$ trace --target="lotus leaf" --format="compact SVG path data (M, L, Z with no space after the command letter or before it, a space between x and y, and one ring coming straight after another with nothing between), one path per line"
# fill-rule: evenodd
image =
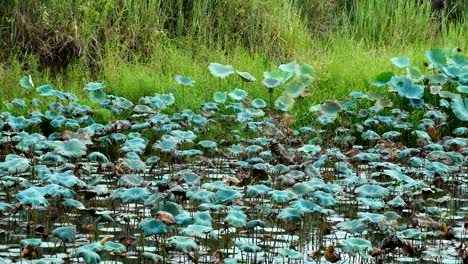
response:
M234 73L234 69L233 68L231 65L224 65L217 63L210 63L209 67L208 67L211 74L215 77L220 78L224 78Z
M182 77L184 76L177 75L175 78L176 82L179 84L186 86L193 86L194 84L196 82L187 77Z
M304 212L300 210L291 207L287 207L280 211L280 212L277 217L279 219L291 221L293 222L300 221L304 218Z
M389 189L386 188L378 185L365 184L355 189L355 193L360 197L369 198L381 198L386 197L389 193Z
M126 248L123 244L110 241L109 241L104 244L103 249L109 252L120 253L124 253L126 252Z
M76 236L76 226L74 225L70 225L72 226L68 226L56 228L51 232L53 235L57 237L65 243L70 243L74 241Z
M304 258L303 254L297 251L289 249L280 249L279 252L282 255L290 259L294 259L299 260Z
M236 241L235 243L238 248L242 251L246 252L251 253L261 252L262 250L260 247L252 243L247 242L243 241Z
M191 238L182 236L174 236L167 239L168 246L169 245L174 246L176 249L185 253L194 252L198 252L199 247L198 246L195 241Z
M236 73L241 77L242 81L248 82L252 82L256 81L256 78L249 73L248 72L244 72L238 71L236 69Z
M165 224L158 220L150 219L148 218L143 220L140 224L140 226L144 233L145 237L156 235L166 234L168 232L167 227Z

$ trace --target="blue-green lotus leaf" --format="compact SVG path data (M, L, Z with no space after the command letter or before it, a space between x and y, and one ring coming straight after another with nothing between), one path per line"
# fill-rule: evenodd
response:
M40 94L42 96L49 96L53 95L54 88L53 90L52 86L48 85L43 85L36 88L36 89Z
M272 70L274 71L264 72L264 78L266 79L268 78L273 79L277 79L281 80L281 83L284 83L288 81L291 77L293 77L295 73L294 72L290 72L278 70Z
M252 82L256 81L256 78L249 73L248 72L244 72L238 71L236 69L236 73L241 77L242 81L248 82Z
M133 110L135 113L148 114L156 114L156 110L146 105L138 105L134 106Z
M202 140L204 141L200 141L196 144L202 146L203 148L210 149L216 149L217 147L217 143L213 141L207 140Z
M163 194L157 192L152 194L145 200L144 205L146 206L156 204L163 200L165 198ZM117 195L120 196L120 194ZM123 189L122 190L123 192Z
M389 194L390 190L386 188L378 185L366 184L355 189L355 193L356 193L358 197L369 198L381 198L385 197Z
M196 139L196 135L191 131L174 130L170 132L172 135L178 138L182 141L192 141Z
M247 186L247 189L246 194L251 197L257 197L261 196L266 195L272 190L271 188L265 185L261 185L259 184L257 185L251 185Z
M380 135L378 135L375 131L371 130L367 130L367 131L362 133L362 138L365 140L370 140L372 141L380 139Z
M357 212L358 216L365 221L368 221L373 223L377 223L381 222L386 221L387 218L384 215L380 214L373 213L367 212Z
M146 164L141 160L138 158L139 159L129 158L124 158L123 161L124 166L133 172L144 172L146 168Z
M390 205L393 207L405 207L406 205L405 201L399 196L394 197L392 200L391 200L386 203Z
M345 221L341 222L336 225L337 228L348 232L351 233L360 233L364 232L368 230L368 226L364 223L362 219L355 219L357 220Z
M29 124L29 120L22 116L14 117L16 116L8 116L6 122L11 128L9 129L13 131L22 129L26 128Z
M123 191L120 196L123 202L125 203L140 202L144 202L151 194L146 188L142 188L134 187L135 188L130 188Z
M447 64L447 60L445 52L441 49L435 48L430 51L426 51L425 54L426 56L432 64L439 68L443 68Z
M386 207L385 203L378 199L357 197L357 201L364 206L374 209L381 209Z
M413 228L410 228L397 233L397 236L402 238L409 239L423 239L427 237L428 236L436 236L436 233L434 232L423 232L417 229Z
M268 226L266 222L256 219L258 220L251 220L246 224L246 228L251 229L255 229L257 227L261 227L263 228Z
M461 93L466 93L464 94L468 93L468 85L461 85L457 87L457 91Z
M396 76L391 79L391 83L392 85L396 90L400 96L405 97L411 99L420 99L422 96L424 92L424 86L418 85L413 85L410 79Z
M72 171L67 171L60 173L61 172L50 173L46 173L43 178L43 180L54 184L59 185L66 187L80 186L83 187L87 185L84 182L74 175Z
M452 110L456 117L460 120L464 121L468 121L468 97L463 99L461 98L457 98L453 99L452 97L452 101L450 104Z
M286 112L290 110L293 106L295 102L295 99L290 96L286 93L276 99L274 103L275 107L276 107L282 111Z
M190 224L185 228L180 228L179 231L180 234L185 236L202 238L206 237L206 234L214 230L212 229L214 228L210 227L201 225L194 224Z
M330 124L335 122L336 118L336 116L328 115L325 114L320 116L317 119L317 120L320 124L325 125Z
M159 211L165 211L170 213L175 217L180 214L185 213L185 212L182 207L182 206L174 202L171 202L166 200L166 201L159 202L156 206L157 208L159 205Z
M405 56L398 56L400 57L395 57L391 58L391 62L399 68L402 68L410 66L411 64L410 58L409 58Z
M176 75L175 79L177 83L185 86L193 86L195 82L191 79L187 77L179 76L181 75Z
M367 95L363 93L359 92L352 92L348 95L351 96L353 98L358 99L362 99L367 98Z
M294 250L281 248L279 251L280 254L285 257L289 259L302 260L304 257L302 253Z
M52 234L53 235L61 240L65 243L70 243L74 241L76 236L76 226L74 225L70 225L72 226L68 226L56 228L51 232Z
M292 193L294 192L290 192L283 190L273 190L268 193L271 195L271 200L275 202L287 202L296 198L297 198L296 194Z
M400 132L396 131L389 131L382 134L383 139L384 138L387 139L391 139L399 137L401 134Z
M304 218L304 212L300 210L291 207L287 207L280 211L280 212L277 217L279 219L291 221L293 222L300 221Z
M259 246L255 245L255 244L244 241L237 241L235 242L236 246L240 249L239 250L249 253L252 253L261 252L262 250Z
M106 163L110 161L108 159L103 153L99 152L91 152L88 156L89 160L92 161L102 163Z
M118 181L117 186L122 187L136 187L144 185L146 182L142 176L138 175L131 174L127 174L120 177L120 178Z
M1 212L8 210L6 209L11 209L15 207L14 205L2 202L0 202L0 211L3 211Z
M408 98L408 105L413 108L418 109L422 109L424 106L424 100L420 99L414 99Z
M175 222L180 225L186 226L193 223L193 217L188 213L182 213L184 214L180 214L175 217L174 218Z
M101 262L101 260L100 256L96 252L88 250L82 250L75 254L82 256L86 263L95 264L97 264Z
M54 149L57 153L66 157L77 158L82 156L86 154L87 149L86 146L83 141L76 139L71 139L68 141L54 141L53 145Z
M311 65L307 64L303 64L299 65L299 63L295 68L295 74L299 76L302 75L309 75L311 77L315 75L315 71L313 67Z
M19 192L16 195L16 197L21 203L25 204L29 204L35 207L42 205L46 207L49 206L49 202L47 200L44 196L45 195L40 188L36 187L32 186L34 187L29 187L29 188Z
M353 254L354 252L358 252L363 253L367 250L372 250L373 248L369 240L358 238L350 238L341 242L343 246L343 250L346 252Z
M174 236L167 239L167 241L168 245L172 246L179 251L181 251L185 253L194 252L198 252L199 248L194 239L189 237L179 236Z
M309 195L314 198L323 206L331 206L336 204L336 200L335 199L331 194L321 191L316 191Z
M375 91L371 91L367 93L367 98L372 101L377 101L382 100L387 98L387 94L383 92Z
M210 63L209 67L208 67L211 74L215 77L220 78L224 78L234 73L234 68L230 65L225 65L217 63Z
M163 222L149 218L145 218L140 224L140 228L143 230L145 237L156 235L166 234L168 231L167 227Z
M27 172L30 168L30 160L26 158L18 156L19 155L13 154L7 154L4 162L0 162L0 175L2 175L6 173L12 175L14 175L18 173L22 173Z
M335 101L332 101L328 100L320 104L320 109L324 114L329 115L335 116L340 112L344 109L343 108L342 106L339 102Z
M379 87L388 84L394 75L394 73L392 72L383 72L379 74L375 79L371 81L371 85L372 84Z
M311 84L313 79L308 75L301 75L286 84L284 89L284 93L288 95L288 96L292 98L296 98L300 96L304 93L305 89L305 88Z
M226 188L221 188L223 189L219 189L215 194L215 199L216 203L222 203L233 202L233 201L242 197L242 194L238 191Z
M26 109L27 105L26 107L26 102L22 99L20 99L16 98L11 101L11 103L12 105L18 108L25 109Z
M81 210L86 209L84 205L79 201L73 199L65 198L61 200L61 204L65 207L73 208Z
M50 123L53 127L62 127L65 123L67 120L67 118L66 117L62 115L59 115L52 119Z
M145 149L148 142L147 139L143 138L136 137L126 141L121 147L120 150L123 152L131 152L142 153Z
M251 103L253 107L258 108L263 108L267 106L267 104L264 100L257 98L253 100L252 101Z
M126 252L126 248L123 244L110 241L109 241L104 244L103 248L105 251L117 253L124 253Z
M164 110L165 109L169 106L174 104L175 103L175 99L174 94L170 93L168 94L156 94L153 96L148 96L140 98L139 101L140 104L148 104L151 108L160 110Z
M28 76L23 76L19 81L20 86L25 89L29 90L34 88L34 85L31 77L30 75Z
M42 242L40 239L22 239L20 243L20 245L24 247L27 246L34 247L32 248L40 247L40 246Z
M218 103L223 104L226 102L227 98L227 92L215 92L213 96L213 100ZM217 108L216 109L217 111Z
M314 154L320 153L321 149L321 147L316 145L313 145L307 144L297 149L298 151L308 153L311 155L316 155Z
M93 91L100 90L106 87L105 86L103 83L93 82L89 82L91 83L87 83L84 88L87 91Z
M324 212L324 209L320 206L310 201L311 200L304 199L300 198L302 199L299 199L290 203L290 204L292 207L305 213L319 212L320 213Z
M107 97L106 93L101 90L93 90L95 91L90 91L89 94L88 93L90 99L94 101L101 101L107 98ZM56 93L57 91L55 90L53 91L54 95L58 95Z
M203 226L212 227L212 218L209 211L205 211L201 212L196 212L193 216L194 224Z
M226 221L231 225L235 227L245 227L247 223L247 216L241 209L237 209L231 208L228 212L227 216L226 217Z
M452 132L454 135L461 136L468 134L468 128L466 127L459 127L455 128Z
M280 67L278 67L281 71L295 73L296 69L297 66L298 68L298 65L296 61L292 61L286 64L282 64L278 66Z
M194 201L202 203L211 203L215 202L215 198L214 193L206 190L197 190L199 191L191 192L187 192L187 197L192 201Z
M383 173L384 174L389 176L398 181L404 182L407 183L414 183L415 181L414 179L408 176L397 170L384 170Z
M245 91L241 89L237 89L237 88L232 91L228 93L228 94L231 99L239 101L245 99L247 97L248 93Z
M422 165L423 164L423 160L421 158L417 157L411 157L408 161L411 166L414 167L418 167Z
M282 79L276 78L265 78L262 82L263 85L268 88L271 89L278 87L282 83Z

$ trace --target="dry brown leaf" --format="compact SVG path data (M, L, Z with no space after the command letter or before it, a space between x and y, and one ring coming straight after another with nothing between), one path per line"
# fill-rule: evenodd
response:
M159 220L164 223L167 224L174 224L175 222L173 215L171 213L163 211L156 212L155 219Z

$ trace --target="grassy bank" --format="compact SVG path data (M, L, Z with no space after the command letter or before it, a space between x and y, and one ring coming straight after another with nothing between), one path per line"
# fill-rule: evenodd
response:
M0 82L6 100L25 95L18 84L19 76L30 73L36 84L51 84L57 89L79 93L86 82L95 81L106 82L108 92L136 101L139 97L151 94L173 92L182 108L193 108L210 99L215 91L227 91L241 86L240 80L233 75L221 82L209 74L207 66L211 61L233 65L235 69L251 72L259 81L242 87L254 97L268 98L267 90L260 84L264 71L275 69L279 64L294 60L312 65L316 70L316 81L311 89L312 95L297 106L293 111L303 113L312 104L327 99L340 98L352 91L374 89L368 82L380 72L393 69L389 58L400 55L411 57L415 66L422 66L425 59L424 51L436 47L468 49L468 20L464 14L467 7L463 1L454 1L444 10L436 11L429 0L420 3L397 0L389 1L308 1L271 0L267 1L163 1L153 0L144 2L101 0L82 4L78 0L66 5L59 1L32 1L28 6L21 1L9 1L2 13L2 55ZM188 76L197 82L194 87L180 87L174 80L175 75Z

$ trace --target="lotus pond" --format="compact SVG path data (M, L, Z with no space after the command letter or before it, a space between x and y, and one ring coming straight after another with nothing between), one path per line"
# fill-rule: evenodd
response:
M49 85L35 86L30 76L20 79L28 99L17 98L3 105L9 110L0 114L1 141L0 184L0 263L359 263L467 263L468 157L468 97L468 67L464 56L455 51L435 49L426 53L430 63L424 71L413 65L408 57L396 57L391 60L395 71L380 74L372 83L378 88L370 93L354 92L341 101L327 101L310 107L310 125L295 127L293 115L287 112L313 88L314 71L311 66L292 62L264 74L263 84L270 93L267 99L249 98L247 91L239 88L214 93L212 102L206 102L197 109L179 111L173 94L158 94L141 98L137 103L106 93L103 83L89 83L83 89L96 104L92 107L80 103L76 95L56 90ZM246 85L257 80L247 72L235 71L232 66L213 63L208 68L222 86L222 79L236 76ZM98 107L113 112L113 121L102 124L92 119ZM176 81L182 86L196 84L190 78L177 76ZM282 89L280 97L273 98L275 89Z

